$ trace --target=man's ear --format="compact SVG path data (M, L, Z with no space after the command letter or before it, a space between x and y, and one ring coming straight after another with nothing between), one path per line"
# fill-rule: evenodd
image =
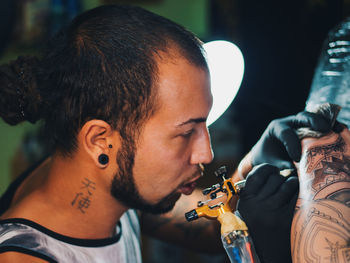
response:
M89 121L84 124L78 135L78 142L83 151L86 153L99 168L106 168L108 165L108 157L107 158L107 162L101 162L101 154L106 155L107 156L102 156L106 159L106 157L111 155L112 151L119 148L119 139L118 132L112 130L112 127L106 122L102 120L98 120L94 119Z

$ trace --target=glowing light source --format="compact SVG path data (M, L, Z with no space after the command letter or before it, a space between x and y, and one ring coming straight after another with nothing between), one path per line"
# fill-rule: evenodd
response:
M242 82L244 71L244 58L239 48L231 42L218 40L219 41L213 41L203 44L204 48L207 54L207 60L211 77L211 89L213 97L213 106L209 114L207 122L208 126L214 122L225 112L232 102L236 95Z

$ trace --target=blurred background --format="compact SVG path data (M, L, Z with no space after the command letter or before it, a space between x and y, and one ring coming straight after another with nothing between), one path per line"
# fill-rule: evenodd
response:
M140 6L178 22L193 32L204 42L215 40L227 40L236 44L242 51L245 62L245 71L240 89L235 99L223 116L210 127L215 157L213 163L207 166L206 177L200 184L205 187L217 181L211 173L221 165L226 165L229 172L233 172L240 160L255 143L267 125L273 119L294 114L304 109L323 43L329 31L350 15L350 0L295 0L291 1L271 0L133 0L126 1L107 0L0 0L0 63L6 63L19 55L38 54L48 38L80 12L103 4L124 3ZM40 124L35 125L23 124L11 128L0 119L0 195L4 192L10 182L29 165L42 157L46 150L41 143ZM144 252L145 262L164 262L164 254L168 262L225 262L225 257L212 257L192 253L187 251L144 239L145 248Z

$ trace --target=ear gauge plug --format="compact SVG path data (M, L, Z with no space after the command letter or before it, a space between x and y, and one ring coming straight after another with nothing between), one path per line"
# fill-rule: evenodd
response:
M103 165L105 165L109 162L109 158L108 155L104 154L100 154L98 158L99 163Z
M110 148L114 147L110 144L107 146Z

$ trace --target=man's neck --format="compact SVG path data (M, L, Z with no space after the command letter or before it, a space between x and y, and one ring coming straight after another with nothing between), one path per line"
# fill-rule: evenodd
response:
M84 161L79 163L75 160L55 156L47 160L32 173L23 183L17 191L14 199L9 210L3 214L2 218L20 217L34 221L58 233L76 238L87 238L91 239L111 237L115 232L115 227L121 216L128 209L110 195L110 179L106 178L106 173Z

